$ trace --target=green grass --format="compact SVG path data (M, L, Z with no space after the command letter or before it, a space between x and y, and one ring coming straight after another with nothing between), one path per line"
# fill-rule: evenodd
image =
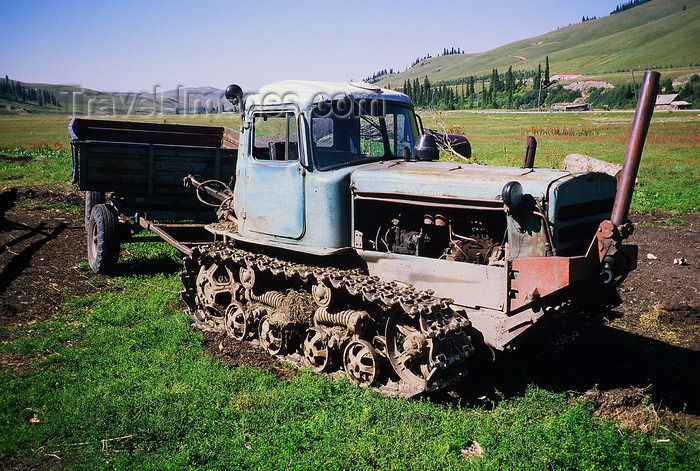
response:
M670 217L660 221L668 227L669 225L670 227L677 226L687 226L690 224L685 220L680 218L674 217Z
M39 209L46 210L46 209L58 211L78 211L82 209L82 206L77 206L69 202L64 201L48 202L38 199L27 199L18 201L15 205L16 207L23 208Z
M55 149L70 150L68 127L70 117L59 115L6 115L0 115L0 150L11 150L16 148L25 149L51 148Z
M532 386L523 396L506 400L490 409L473 405L451 406L422 401L395 400L305 371L287 383L257 368L230 368L202 353L201 333L192 330L186 317L175 305L179 283L173 273L146 277L121 277L110 280L111 292L92 297L69 300L62 314L53 320L13 330L0 353L23 359L27 364L0 374L0 462L10 466L38 463L56 454L67 469L453 469L683 469L700 458L697 447L671 436L671 442L657 442L655 437L618 429L611 423L591 418L591 405ZM459 452L474 440L483 447L483 459L464 461Z
M0 153L0 181L4 182L0 188L33 185L48 184L54 186L68 187L71 176L71 159L70 152L46 147L30 150L15 147Z
M623 430L592 417L591 405L574 399L570 394L553 393L532 385L524 395L504 400L490 408L472 404L453 405L392 399L302 370L296 378L286 382L256 368L230 368L203 353L201 334L193 329L176 303L180 284L174 268L171 272L94 280L104 294L83 298L70 298L56 318L31 325L1 328L0 359L14 365L0 371L0 462L5 467L32 467L56 455L65 469L633 469L687 469L700 463L699 437L694 431L678 435L659 428L650 436ZM444 119L470 137L478 162L520 165L526 133L534 127L562 130L539 135L538 164L556 167L566 153L576 151L620 162L631 114L582 115L449 113ZM69 152L44 147L31 151L32 144L5 152L0 177L12 184L66 184L70 167ZM697 172L696 116L670 119L653 128L645 155L646 160L654 149L661 160L652 168L681 165L680 172ZM166 244L125 243L121 263L130 266L174 266L180 255ZM482 459L463 460L459 452L476 440L484 450ZM208 117L182 117L183 122L215 124L224 118ZM578 130L578 124L595 132L563 132L564 127ZM659 170L648 178L670 178ZM643 189L652 186L640 176ZM64 122L52 121L64 131Z

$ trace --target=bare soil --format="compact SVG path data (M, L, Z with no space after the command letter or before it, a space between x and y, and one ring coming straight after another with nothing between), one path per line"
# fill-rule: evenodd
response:
M667 420L697 428L700 421L700 267L700 217L693 215L674 217L660 213L648 215L632 214L636 229L629 243L639 245L639 266L623 284L620 291L624 304L604 318L587 323L566 337L520 351L505 353L494 363L484 367L473 368L467 381L443 399L472 402L492 401L522 393L531 384L557 391L570 391L594 403L597 415L620 420L621 425L645 431L654 417L651 411L665 411ZM0 342L11 338L16 327L43 321L55 316L67 296L92 295L109 288L105 278L85 269L86 237L83 225L82 196L71 192L63 193L39 187L13 189L0 193L0 327ZM295 375L293 367L279 364L255 345L241 345L221 334L205 333L206 353L219 358L230 366L250 365L265 368L283 379ZM79 205L75 210L36 209L16 204L27 199L49 203L69 203ZM0 370L11 368L19 375L28 359L0 354ZM124 272L146 272L156 268L121 266ZM621 415L632 417L630 426L620 419ZM164 269L178 271L177 266Z

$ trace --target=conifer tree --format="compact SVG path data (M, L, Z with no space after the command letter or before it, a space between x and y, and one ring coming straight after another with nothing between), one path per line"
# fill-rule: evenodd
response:
M510 65L506 77L506 84L508 95L508 100L509 106L512 106L513 101L514 83L514 79L512 69L512 65Z
M544 76L544 86L548 86L550 83L550 72L549 59L547 54L546 58L546 62Z
M493 68L492 71L490 87L490 92L491 96L495 96L499 89L499 82L497 69Z
M424 86L423 84L424 89L423 93L424 101L425 106L431 106L432 104L431 99L432 101L431 85L426 74L424 81Z

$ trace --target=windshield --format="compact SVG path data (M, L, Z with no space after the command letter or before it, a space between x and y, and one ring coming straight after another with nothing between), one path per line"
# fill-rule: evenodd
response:
M331 103L325 101L312 111L311 127L312 143L315 164L318 169L323 170L349 165L354 165L371 161L401 158L404 148L412 149L417 132L415 117L411 109L377 100L342 100Z

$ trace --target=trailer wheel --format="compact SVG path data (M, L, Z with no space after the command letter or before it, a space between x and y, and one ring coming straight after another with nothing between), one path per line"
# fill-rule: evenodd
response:
M101 204L105 202L105 193L97 191L87 191L85 194L85 227L87 231L88 229L91 212L94 206Z
M115 213L106 204L97 204L92 208L89 219L87 230L87 245L88 259L91 269L96 273L108 273L116 268L119 254L120 246L118 230L118 219Z

